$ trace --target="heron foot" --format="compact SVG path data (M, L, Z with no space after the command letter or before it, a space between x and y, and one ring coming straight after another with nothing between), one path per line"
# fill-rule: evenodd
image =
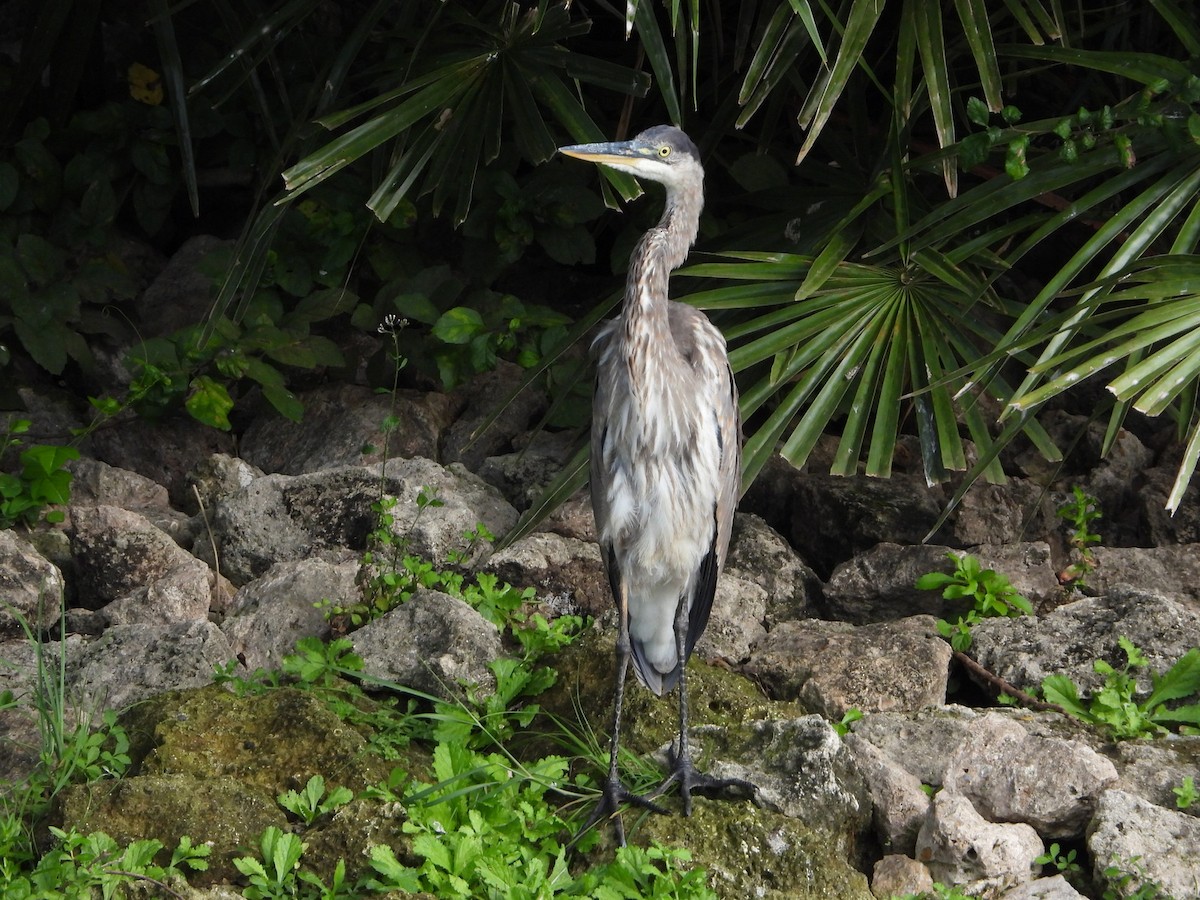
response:
M668 752L670 772L661 784L646 797L652 798L658 797L673 784L679 784L684 815L690 816L692 811L692 795L716 796L732 789L749 799L754 795L755 785L747 780L736 778L719 778L697 770L689 753L679 755L673 745Z
M623 805L635 806L659 814L668 814L668 810L653 800L659 791L646 795L635 794L616 777L607 779L601 794L601 799L584 824L576 834L572 844L594 826L606 819L612 822L618 846L626 846L624 829L620 813Z

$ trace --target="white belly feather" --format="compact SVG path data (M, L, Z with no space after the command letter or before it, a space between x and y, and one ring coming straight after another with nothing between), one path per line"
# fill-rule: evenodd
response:
M686 369L686 376L680 379L677 361L674 375L659 365L648 366L648 377L632 385L621 353L605 353L600 360L601 378L614 387L606 414L603 470L611 476L604 486L609 514L599 538L612 547L628 592L631 637L648 663L661 673L674 671L678 661L674 624L679 599L685 596L690 603L700 564L712 547L717 486L720 482L721 449L714 417L716 381L702 370Z

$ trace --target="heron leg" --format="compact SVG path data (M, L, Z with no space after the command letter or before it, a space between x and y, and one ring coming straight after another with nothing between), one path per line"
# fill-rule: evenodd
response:
M718 778L699 771L694 766L689 744L686 658L687 654L686 642L689 612L686 595L680 601L676 614L675 627L677 656L680 668L680 675L678 683L679 703L679 741L669 752L670 771L665 779L648 797L658 796L675 783L679 783L684 815L691 816L693 794L715 794L732 788L753 797L754 786L751 782L737 778Z
M627 593L623 583L619 589L617 598L619 622L616 650L617 660L612 732L611 730L609 771L601 795L601 799L576 836L576 840L604 818L612 821L618 845L625 846L626 842L623 824L620 815L621 804L627 803L665 815L667 810L652 800L653 795L644 796L633 793L621 782L618 770L619 738L622 715L624 687L631 657L631 641L629 632Z

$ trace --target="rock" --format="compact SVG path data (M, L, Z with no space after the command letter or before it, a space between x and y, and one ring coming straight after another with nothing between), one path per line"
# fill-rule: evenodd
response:
M1030 480L1010 479L1006 484L990 484L980 479L968 490L955 512L951 528L955 545L973 547L979 545L1020 545L1028 535L1045 535L1055 532L1060 526L1054 506L1042 485Z
M924 708L909 712L881 712L868 715L851 725L852 734L875 747L915 776L924 784L940 788L952 755L966 737L978 716L974 711L957 705Z
M952 755L943 780L943 790L966 797L981 815L993 822L1023 822L1034 827L1041 836L1051 839L1074 837L1082 833L1101 792L1117 781L1117 771L1111 762L1080 742L1030 735L1019 723L998 715L984 714L975 720L967 736Z
M811 715L795 719L753 721L748 729L719 726L695 726L689 731L701 765L714 777L743 779L754 784L754 800L758 806L796 819L808 826L828 833L841 853L854 856L871 821L871 800L866 784L850 753L827 722L819 716ZM669 744L658 750L664 761Z
M827 578L837 565L883 541L905 544L920 544L936 523L944 503L940 491L927 487L918 479L898 476L891 479L804 474L777 458L768 465L743 498L742 511L756 513L786 538L821 578Z
M918 832L927 815L930 799L918 778L860 736L850 732L843 739L846 746L853 754L857 766L866 780L872 800L874 828L884 850L890 853L910 854L914 852Z
M0 530L0 597L4 598L0 606L0 634L22 634L21 621L37 631L47 628L59 617L65 589L65 582L61 571L39 553L34 547L11 530Z
M365 675L416 689L441 698L452 699L459 695L461 684L477 685L484 694L494 690L494 678L487 665L502 655L499 631L475 610L459 599L437 591L422 589L415 592L410 600L352 634L355 652L363 658Z
M127 510L168 512L170 505L168 493L162 485L138 473L111 466L98 460L84 457L71 462L65 467L73 473L71 485L71 504L82 506L116 506Z
M181 548L163 532L137 513L109 506L73 507L71 511L71 542L78 568L76 591L79 604L91 609L104 608L105 619L114 624L138 624L161 625L207 619L210 607L221 604L223 587L208 566Z
M1200 784L1200 735L1171 735L1152 741L1120 741L1115 746L1115 761L1120 774L1117 788L1128 793L1132 793L1153 804L1168 808L1175 808L1176 796L1173 789L1181 786L1185 777L1191 777L1196 784Z
M204 270L203 261L211 254L233 252L236 242L209 235L197 235L187 239L172 256L145 290L134 302L135 314L143 339L167 335L185 327L207 320L217 287L212 277Z
M1104 679L1093 668L1094 661L1101 658L1120 671L1127 662L1117 638L1128 637L1146 656L1150 665L1135 672L1140 691L1150 691L1150 672L1163 673L1191 648L1200 645L1200 613L1158 593L1118 588L1103 597L1088 597L1059 607L1043 617L987 618L974 627L971 653L983 667L1022 689L1039 688L1045 676L1063 673L1072 679L1084 694L1101 687Z
M1061 874L1046 878L1040 878L1004 891L999 900L1083 900L1084 895L1079 893Z
M496 535L504 534L515 522L518 514L494 489L459 467L445 468L426 459L392 460L383 467L346 467L297 476L269 475L254 481L243 490L219 503L212 520L223 572L239 586L258 577L277 562L307 557L318 550L337 548L365 549L368 534L379 520L372 507L382 495L397 498L390 510L392 531L407 551L442 564L451 550L465 550L464 533L482 523ZM419 508L417 498L434 491L441 505ZM475 550L478 555L488 546L486 540Z
M775 698L796 699L836 721L851 707L867 712L915 709L944 702L951 651L947 643L938 636L930 617L913 617L905 620L859 627L816 620L781 623L756 644L745 668Z
M766 615L767 592L757 583L723 572L718 581L708 626L694 648L696 653L703 660L710 662L719 660L729 664L740 664L748 659L752 646L767 635L762 623Z
M511 446L514 438L526 431L546 410L548 402L542 391L532 385L514 394L526 376L526 371L516 364L501 360L493 370L476 375L454 392L465 403L465 409L445 431L440 442L440 458L448 464L458 462L474 472L486 459Z
M943 789L935 795L917 839L917 858L927 866L935 881L955 885L986 880L993 886L1010 885L1030 880L1040 867L1034 860L1044 852L1044 847L1035 830L1027 824L994 824L983 818L966 798Z
M163 626L140 624L111 626L99 637L68 657L68 689L83 709L121 709L166 691L211 684L215 667L227 663L235 657L232 649L218 627L204 620Z
M347 607L362 600L355 580L360 566L357 557L347 552L340 553L330 552L331 559L313 558L283 562L274 566L263 576L239 590L233 600L227 617L221 626L233 649L248 670L280 668L284 656L293 652L297 641L305 637L317 637L326 641L332 633L325 612L315 605L327 601L332 605Z
M696 865L703 865L709 875L709 883L717 896L731 898L763 898L767 900L872 900L865 877L848 863L837 844L824 832L782 815L752 808L749 804L698 798L692 816L651 816L639 825L632 840L637 844L656 840L665 846L687 847Z
M266 473L240 458L223 453L216 453L201 462L187 474L188 500L185 508L209 516L220 500L245 488L252 482ZM200 539L208 540L209 535L203 534Z
M1185 492L1177 510L1173 513L1165 508L1178 473L1176 465L1148 469L1143 474L1142 483L1135 499L1136 507L1132 518L1140 522L1140 542L1152 546L1200 543L1200 482L1193 478Z
M335 382L298 395L305 408L301 423L273 415L257 416L245 431L240 447L244 459L266 472L297 475L335 468L382 463L386 449L387 458L437 458L439 436L452 420L454 403L443 394L402 391L380 394L365 386ZM384 433L385 422L392 417L400 424L394 430Z
M211 845L208 869L191 876L197 885L236 881L240 876L232 861L256 847L265 828L272 826L287 829L287 819L272 795L231 779L199 779L184 775L142 775L68 786L57 799L57 818L66 829L75 829L84 834L103 830L122 847L137 840L158 839L171 851L185 835Z
M598 546L593 542L586 542L549 532L536 532L495 553L484 562L482 568L497 575L501 580L515 585L536 587L541 602L547 602L554 608L598 617L614 605Z
M513 452L489 457L481 462L476 470L481 478L498 488L515 507L522 510L528 509L569 461L579 447L581 438L573 431L552 432L541 430L515 438L512 443L519 448Z
M153 420L123 414L105 423L91 434L91 441L96 458L113 466L138 473L165 487L174 507L185 510L191 502L187 474L214 453L234 454L235 442L233 436L187 417L168 418Z
M1085 577L1089 590L1105 596L1114 592L1152 588L1155 593L1163 595L1195 611L1200 612L1200 544L1181 545L1143 548L1098 546L1094 548L1095 570Z
M816 574L787 543L783 537L758 516L750 514L736 514L725 569L726 573L755 583L766 591L766 615L764 623L769 629L778 622L812 617L822 600L822 585Z
M1176 898L1195 897L1200 880L1200 820L1180 812L1159 807L1137 796L1118 790L1109 790L1101 794L1095 814L1087 830L1087 846L1092 860L1093 876L1097 883L1125 897L1145 884L1155 884L1162 894ZM1115 867L1116 873L1108 874L1109 867Z
M199 690L184 691L172 697L159 698L143 710L132 710L122 718L130 731L152 734L137 769L145 774L235 782L273 798L289 790L302 790L311 776L322 774L329 790L342 785L357 793L386 779L390 766L370 752L365 738L346 723L311 691L289 688L237 695L221 685L211 685Z
M963 551L932 545L910 546L882 543L837 567L825 589L826 609L831 616L858 624L885 621L922 613L953 620L971 607L965 600L944 600L940 590L919 590L915 585L918 578L929 572L952 573L954 566L947 554L969 552L978 558L984 568L990 568L1005 575L1019 592L1035 603L1057 597L1061 592L1050 559L1050 547L1043 543L1029 543L1012 546L986 545Z
M885 856L875 863L871 880L871 889L874 896L880 900L892 900L896 897L931 893L933 889L933 880L928 870L923 864L903 855L892 854Z

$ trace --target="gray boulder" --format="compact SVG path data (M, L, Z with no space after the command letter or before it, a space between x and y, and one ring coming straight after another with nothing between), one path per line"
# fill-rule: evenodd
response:
M1132 794L1117 790L1110 790L1101 794L1095 815L1088 827L1087 846L1092 860L1093 876L1097 882L1125 896L1143 885L1152 883L1168 896L1176 898L1196 897L1200 888L1200 820L1180 812L1160 807ZM1107 874L1111 866L1117 874ZM1121 880L1123 875L1129 876L1128 882Z
M410 600L351 634L355 651L364 661L364 675L413 688L448 700L460 696L462 684L475 685L485 693L494 690L494 677L487 666L502 655L500 634L496 628L465 602L438 591L418 589Z

